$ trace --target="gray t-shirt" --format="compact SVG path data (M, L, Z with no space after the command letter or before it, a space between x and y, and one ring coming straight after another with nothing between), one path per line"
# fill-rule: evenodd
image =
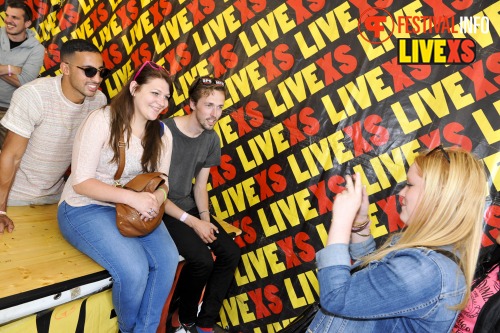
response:
M175 123L174 118L169 118L164 121L172 135L172 153L169 177L169 189L168 198L179 207L184 210L188 211L196 207L192 192L193 180L198 174L202 168L207 168L221 164L220 163L221 152L220 147L220 140L216 132L212 130L204 130L198 137L194 138L188 137L179 130Z

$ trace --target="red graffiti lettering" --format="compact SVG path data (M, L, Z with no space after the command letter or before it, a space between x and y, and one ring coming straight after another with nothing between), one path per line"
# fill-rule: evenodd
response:
M487 58L486 61L486 66L489 71L496 74L500 74L500 52L496 52L498 53L494 53ZM494 77L494 81L499 85L500 85L500 75L496 75L498 76Z
M246 134L250 132L253 128L257 128L261 126L264 120L264 116L257 108L259 107L258 103L254 101L250 101L243 107L238 108L236 111L231 113L231 117L235 120L238 126L238 132L239 138Z
M93 25L93 29L96 30L102 25L102 23L107 21L109 17L109 14L105 7L105 3L99 3L95 9L91 12L89 16L91 20Z
M390 233L398 230L404 228L404 222L400 220L399 214L397 211L397 203L396 205L397 195L392 195L387 198L379 200L376 203L382 210L387 216L388 222L388 228Z
M322 180L316 184L311 185L308 187L309 189L314 195L317 199L319 214L320 215L324 214L332 210L333 203L332 201L328 196L326 190L326 185L324 180Z
M190 63L191 59L191 54L188 50L188 45L185 43L179 43L176 47L167 52L164 57L169 64L169 69L171 74L175 74L184 67Z
M251 226L253 222L250 217L247 216L243 217L241 221L236 220L233 223L234 226L242 230L243 234L235 238L235 241L240 248L244 248L247 244L252 244L256 241L257 237L257 234L254 228L251 227Z
M352 55L348 53L352 49L347 45L340 45L332 52L327 53L321 58L316 61L316 64L322 69L324 73L324 77L325 85L329 85L334 82L340 80L343 76L339 71L339 70L344 74L350 74L356 69L357 65L357 59ZM334 65L333 58L340 64L337 69Z
M77 23L78 23L79 19L79 15L78 10L74 5L70 4L65 4L63 8L57 13L57 18L59 21L59 26L62 30L66 30L66 29L71 27Z
M478 60L480 61L475 62L468 66L463 68L461 72L469 78L472 82L474 86L474 90L477 102L478 101L484 98L488 95L491 95L495 93L499 90L493 83L488 80L485 76L483 65L483 60Z
M108 48L103 50L102 53L103 58L105 67L108 68L112 68L117 64L121 63L123 59L122 53L121 53L119 45L115 43L112 43Z
M276 243L281 249L284 253L286 258L286 265L287 269L294 268L292 267L300 266L302 263L295 252L294 247L292 236L290 236L280 240L276 241Z
M219 77L223 76L227 72L227 68L234 68L238 63L238 57L236 53L232 52L234 46L230 44L225 44L220 50L216 50L213 54L209 56L208 61L213 65L214 69L214 76Z
M447 18L455 15L455 11L454 11L443 3L443 0L423 0L423 2L430 6L433 10L434 16L437 17L442 17Z
M212 188L215 188L221 185L225 184L226 180L233 180L236 176L236 168L231 164L232 158L226 154L221 155L221 162L219 166L215 166L210 169L212 180Z

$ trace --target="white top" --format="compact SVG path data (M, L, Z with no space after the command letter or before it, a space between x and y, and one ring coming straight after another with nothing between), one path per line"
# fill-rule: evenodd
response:
M62 93L61 82L62 75L37 79L26 84L17 89L13 96L10 107L1 123L6 128L23 137L30 139L22 159L9 195L9 201L16 200L34 202L41 198L55 195L59 196L64 186L63 176L71 162L71 154L74 137L81 123L91 111L105 105L107 101L103 93L99 91L92 97L87 97L82 104L76 104L67 99Z
M72 162L72 172L66 184L60 201L65 200L69 205L78 207L93 204L112 206L115 204L100 201L78 194L74 191L73 186L78 184L86 180L94 178L102 182L110 185L114 185L114 176L118 167L117 163L111 163L113 156L113 151L109 145L110 131L110 108L107 107L93 111L84 122L76 135L74 144ZM143 148L140 139L132 135L130 141L125 153L125 167L120 180L121 184L125 184L134 177L139 174L143 173L140 161L143 153ZM166 131L161 140L163 145L158 170L168 175L170 164L172 148L171 142L172 142L171 136Z

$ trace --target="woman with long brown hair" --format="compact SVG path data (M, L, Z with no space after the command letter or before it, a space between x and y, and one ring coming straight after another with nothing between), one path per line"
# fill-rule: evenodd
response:
M178 252L163 222L148 235L139 237L123 237L116 227L115 203L124 203L139 211L143 220L151 220L158 214L167 197L168 186L164 185L153 193L131 191L115 185L114 176L118 167L120 144L125 144L125 166L120 181L124 185L138 174L157 171L168 175L172 150L171 139L158 119L159 114L167 107L172 91L172 85L169 75L163 68L152 62L146 62L141 66L113 100L109 106L92 112L81 126L75 139L72 160L72 171L62 195L58 211L58 219L61 232L70 243L107 269L113 279L112 296L121 332L156 332L164 303L168 296L174 277L178 260ZM119 143L123 135L125 143Z

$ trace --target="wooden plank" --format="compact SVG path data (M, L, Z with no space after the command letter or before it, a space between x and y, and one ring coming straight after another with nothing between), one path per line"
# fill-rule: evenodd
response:
M212 215L212 218L220 224L221 226L228 234L233 236L234 237L238 236L242 234L242 230L223 220L214 215Z
M9 207L8 212L10 218L14 221L15 227L14 231L10 234L6 232L0 236L0 280L3 286L0 290L0 298L14 295L58 283L103 271L102 267L68 243L60 233L57 222L57 205Z
M2 281L2 288L0 288L0 298L10 296L103 271L102 267L68 243L60 233L57 222L57 205L46 205L44 206L34 206L12 207L8 208L9 217L14 221L15 227L14 231L10 234L6 232L0 236L0 281ZM237 236L241 234L241 230L226 222L213 216L230 235Z

